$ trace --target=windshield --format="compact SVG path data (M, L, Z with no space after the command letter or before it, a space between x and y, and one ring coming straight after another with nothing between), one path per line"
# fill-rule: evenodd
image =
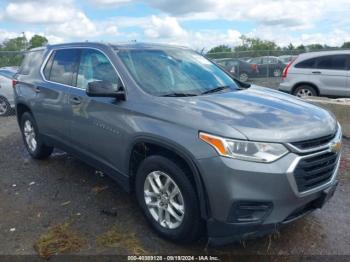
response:
M202 56L190 50L174 49L166 49L164 50L120 50L118 53L123 62L133 77L143 90L150 94L158 96L176 95L180 96L193 95L200 95L206 93L211 90L215 90L220 91L224 89L230 90L234 90L238 88L234 80L214 64Z

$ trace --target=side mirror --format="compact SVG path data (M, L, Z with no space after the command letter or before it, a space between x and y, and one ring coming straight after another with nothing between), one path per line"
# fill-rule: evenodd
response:
M88 82L88 86L86 90L87 95L91 97L114 97L119 100L125 100L125 93L122 86L120 84L118 90L116 90L116 85L108 81L94 81L89 83Z

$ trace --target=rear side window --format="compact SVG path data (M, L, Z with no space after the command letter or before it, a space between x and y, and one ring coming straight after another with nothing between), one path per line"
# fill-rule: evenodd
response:
M347 64L347 56L343 55L332 55L330 56L326 56L320 57L317 59L316 68L319 69L339 70L346 70Z
M67 85L74 86L76 85L75 81L77 73L79 60L80 56L80 49L63 49L61 50L56 50L51 56L46 65L44 69L44 75L46 79L51 81Z
M309 59L302 61L298 63L293 67L297 68L314 68L316 62L316 58L312 58L310 59Z
M43 54L43 50L39 50L37 51L30 51L26 53L18 72L18 74L24 75L28 75L32 73L34 69L38 67L42 62Z

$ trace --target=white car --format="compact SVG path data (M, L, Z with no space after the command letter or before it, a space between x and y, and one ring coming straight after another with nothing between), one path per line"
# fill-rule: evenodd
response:
M14 101L14 96L12 84L13 76L16 74L17 70L16 68L8 67L2 67L4 68L0 68L0 117L2 116L6 116L10 115L13 111L15 106Z

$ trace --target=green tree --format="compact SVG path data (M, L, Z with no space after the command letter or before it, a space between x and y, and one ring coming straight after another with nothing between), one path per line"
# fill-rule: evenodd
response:
M22 36L24 37L18 37L10 39L8 39L3 42L1 50L4 51L21 51L25 50L28 45L28 41L27 41L26 37Z
M214 47L209 50L207 54L209 58L223 58L230 57L232 52L232 48L226 45L221 45Z
M342 46L340 47L343 48L350 48L350 42L344 42Z
M28 45L28 43L27 39L23 36L24 37L17 37L12 39L8 39L6 40L1 44L0 51L4 51L0 53L0 67L9 66L19 66L23 58L23 54L20 52L25 50Z
M306 49L310 51L315 51L319 50L324 49L324 46L320 44L311 44L309 45L308 46L307 44Z
M46 45L48 42L47 38L43 36L38 35L34 35L30 40L29 43L29 47L30 49Z
M235 53L236 52L240 52L239 55L241 56L252 57L256 56L275 55L279 55L281 48L273 41L263 40L259 38L250 38L243 35L243 36L240 37L242 43L234 48Z

